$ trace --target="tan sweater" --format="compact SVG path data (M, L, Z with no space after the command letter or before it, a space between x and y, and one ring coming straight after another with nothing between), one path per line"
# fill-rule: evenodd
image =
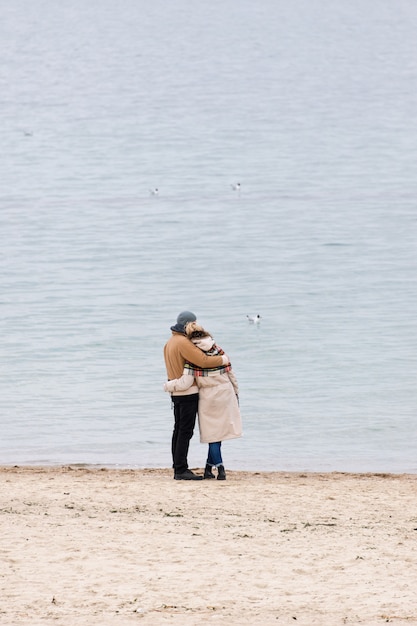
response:
M185 361L188 361L200 367L205 368L217 367L223 364L223 356L208 356L193 344L185 335L173 331L172 336L164 346L164 356L168 379L169 380L180 378L183 373ZM198 393L198 388L194 382L191 387L185 390L174 392L174 395L188 395Z

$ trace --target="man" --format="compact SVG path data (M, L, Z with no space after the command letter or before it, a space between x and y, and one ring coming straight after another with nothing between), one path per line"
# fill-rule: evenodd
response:
M174 480L202 480L203 477L195 474L189 469L187 460L190 441L193 435L198 407L198 386L194 383L190 388L184 391L173 392L172 399L174 410L174 429L172 439L172 453L174 473ZM176 324L171 327L172 335L164 347L164 356L168 380L182 377L185 360L201 368L210 368L229 364L228 355L209 356L205 354L191 342L185 334L185 327L187 323L196 321L196 316L191 311L183 311L178 315Z

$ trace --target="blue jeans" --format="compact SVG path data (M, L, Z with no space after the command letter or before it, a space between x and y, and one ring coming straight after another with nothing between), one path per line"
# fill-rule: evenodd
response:
M218 466L223 464L221 452L221 442L216 442L212 443L209 443L209 449L208 453L207 464L213 466Z

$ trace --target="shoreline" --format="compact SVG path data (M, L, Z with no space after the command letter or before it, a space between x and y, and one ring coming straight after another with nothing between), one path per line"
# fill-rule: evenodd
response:
M172 468L112 469L67 464L62 466L0 466L0 548L2 556L0 623L15 626L31 623L35 626L107 626L137 624L144 626L199 626L212 623L224 626L263 626L298 623L304 626L377 625L388 621L398 625L417 624L417 610L415 606L415 573L417 565L417 476L412 474L321 472L263 472L227 471L227 481L173 481Z
M46 471L51 470L76 470L81 469L95 471L103 471L116 472L121 471L166 473L172 476L173 470L168 467L145 467L133 465L110 464L77 462L73 463L41 463L37 464L29 463L0 463L0 472L11 470L42 470ZM252 470L230 469L226 468L228 474L239 475L283 475L304 476L333 475L389 477L417 477L417 471L363 471L341 470L268 470L258 469ZM201 466L194 466L190 465L190 469L197 473L203 473L205 469Z

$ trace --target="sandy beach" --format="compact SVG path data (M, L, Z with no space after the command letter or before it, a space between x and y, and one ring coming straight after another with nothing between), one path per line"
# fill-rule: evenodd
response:
M252 625L289 624L331 626L342 624L417 624L416 578L417 572L417 475L264 473L228 472L226 481L209 480L198 482L173 481L171 470L117 470L70 466L66 467L0 467L1 570L0 623L7 625L107 626L121 624L199 626L203 624Z

